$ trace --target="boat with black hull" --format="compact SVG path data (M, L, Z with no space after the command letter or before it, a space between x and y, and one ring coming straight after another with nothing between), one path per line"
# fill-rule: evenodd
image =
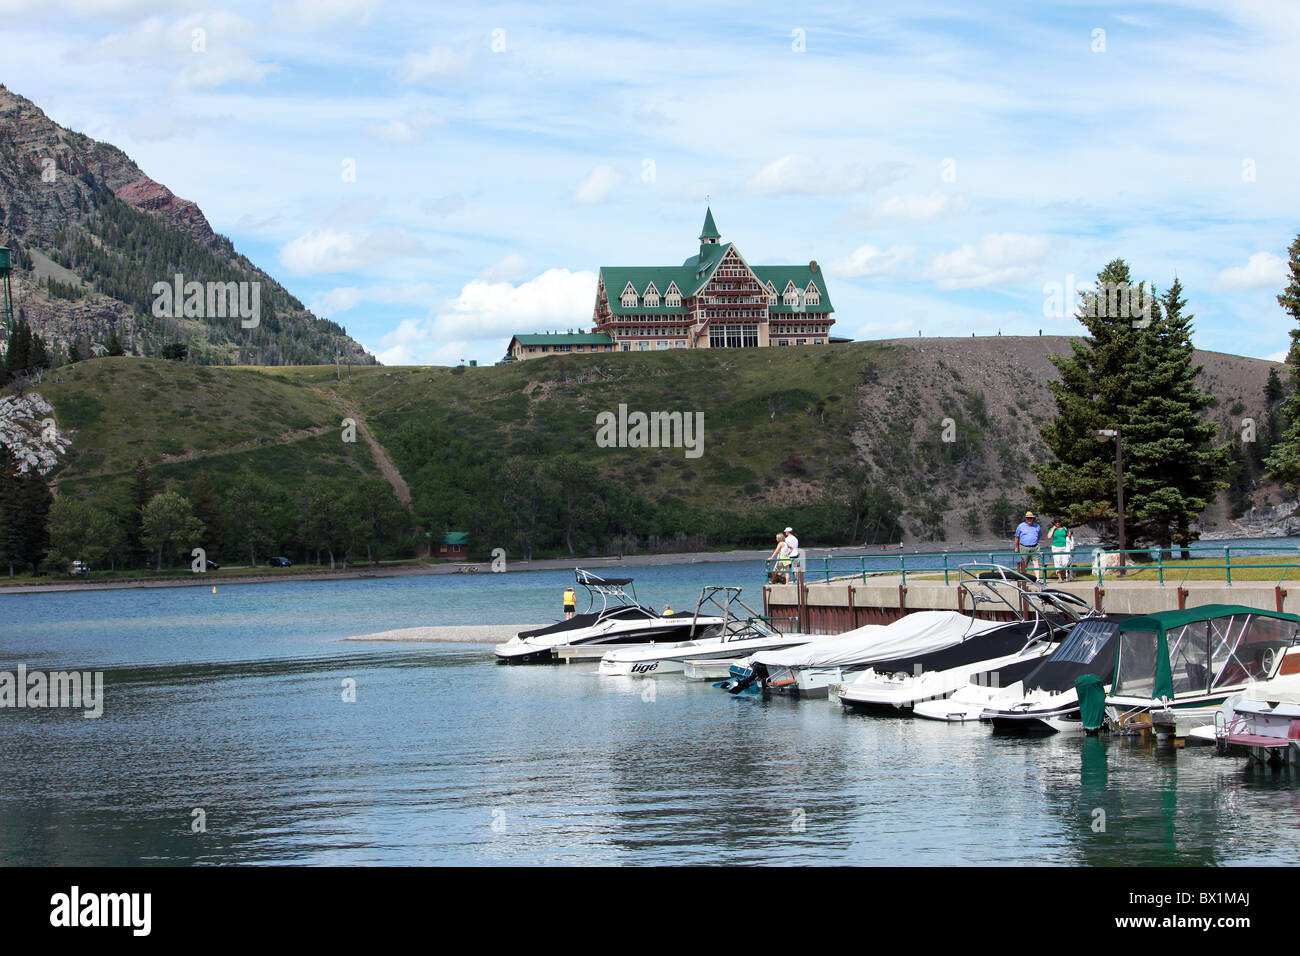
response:
M495 646L494 652L500 663L553 663L556 659L554 652L557 647L581 645L626 645L684 641L705 628L724 623L720 616L665 615L637 602L632 578L605 578L582 569L575 569L576 584L587 594L587 610L572 617L543 627L520 632L507 642Z

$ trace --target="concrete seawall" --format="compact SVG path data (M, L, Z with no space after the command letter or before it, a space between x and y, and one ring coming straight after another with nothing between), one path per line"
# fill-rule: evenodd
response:
M910 577L905 586L900 575L869 576L865 584L861 578L786 584L769 584L764 587L764 610L770 617L797 619L805 632L835 635L866 624L887 624L915 610L951 610L999 619L1011 619L1014 614L1004 605L983 603L973 608L970 595L957 585L955 575L947 585L940 579ZM1060 590L1070 591L1105 613L1144 614L1210 604L1234 604L1300 614L1300 582L1249 581L1229 585L1221 581L1190 581L1164 584L1107 579L1100 587L1094 581L1056 584ZM780 630L795 630L795 622L775 621ZM1002 591L1015 604L1014 590L1007 588Z

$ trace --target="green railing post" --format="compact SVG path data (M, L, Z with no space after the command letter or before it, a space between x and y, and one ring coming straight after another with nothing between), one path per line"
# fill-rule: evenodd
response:
M1232 582L1231 576L1230 547L1224 547L1226 579L1227 585L1231 586Z
M944 552L944 567L945 585L948 585L950 582L948 560L948 552Z
M1159 549L1157 553L1157 558L1159 582L1163 587L1164 582L1163 567L1163 549Z

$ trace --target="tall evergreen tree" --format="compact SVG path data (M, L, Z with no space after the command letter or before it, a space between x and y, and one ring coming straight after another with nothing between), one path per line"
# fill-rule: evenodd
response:
M1070 524L1101 523L1108 528L1112 540L1116 535L1116 484L1114 443L1098 441L1095 431L1125 426L1122 409L1135 403L1127 367L1150 330L1134 312L1134 300L1150 301L1150 321L1159 321L1159 303L1152 301L1144 283L1134 287L1128 263L1116 258L1098 273L1096 290L1082 293L1076 317L1090 335L1071 341L1071 354L1050 356L1062 379L1049 384L1057 403L1057 415L1041 427L1041 434L1055 458L1032 465L1039 484L1026 489L1038 508L1049 515L1060 516ZM1132 290L1126 298L1107 292L1116 289Z
M1182 284L1177 279L1160 299L1161 315L1142 331L1140 346L1126 364L1129 400L1119 407L1127 466L1125 474L1126 510L1133 541L1150 540L1166 550L1173 542L1185 546L1194 538L1190 524L1203 513L1218 492L1226 487L1230 446L1213 446L1218 427L1201 417L1212 401L1196 384L1202 367L1192 365L1194 349L1191 339L1191 316L1183 314Z
M224 527L221 497L210 475L205 469L198 473L190 487L190 499L194 514L202 523L204 527L201 544L211 558L221 554L224 543Z
M1289 282L1276 299L1297 324L1290 332L1292 343L1286 360L1291 369L1291 392L1282 406L1282 414L1287 426L1280 440L1275 444L1266 464L1269 476L1294 492L1300 489L1300 235L1289 246Z
M126 503L121 516L123 533L131 563L138 564L142 562L147 565L149 554L141 538L141 527L144 509L156 492L152 473L145 460L141 459L136 462L131 479Z

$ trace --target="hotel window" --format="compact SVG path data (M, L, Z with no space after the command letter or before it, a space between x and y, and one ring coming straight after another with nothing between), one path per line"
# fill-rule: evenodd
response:
M569 352L572 350L572 346L567 344L558 344L554 346L554 352Z
M806 339L799 338L795 340L795 345L802 345L806 344Z
M638 342L638 350L644 351L649 350L649 343L645 341Z
M637 304L638 298L637 294L629 282L623 292L621 298L621 303L624 308L635 308Z
M757 324L753 323L743 324L735 323L710 327L710 348L752 348L758 346L758 337Z
M669 343L666 341L659 341L657 344L657 348L661 350L665 350L669 348Z
M820 293L814 284L810 282L808 287L805 292L805 305L820 305Z
M673 343L675 348L685 348L686 344L684 340L677 340Z
M631 349L630 343L624 342L622 345L622 351L630 351Z

